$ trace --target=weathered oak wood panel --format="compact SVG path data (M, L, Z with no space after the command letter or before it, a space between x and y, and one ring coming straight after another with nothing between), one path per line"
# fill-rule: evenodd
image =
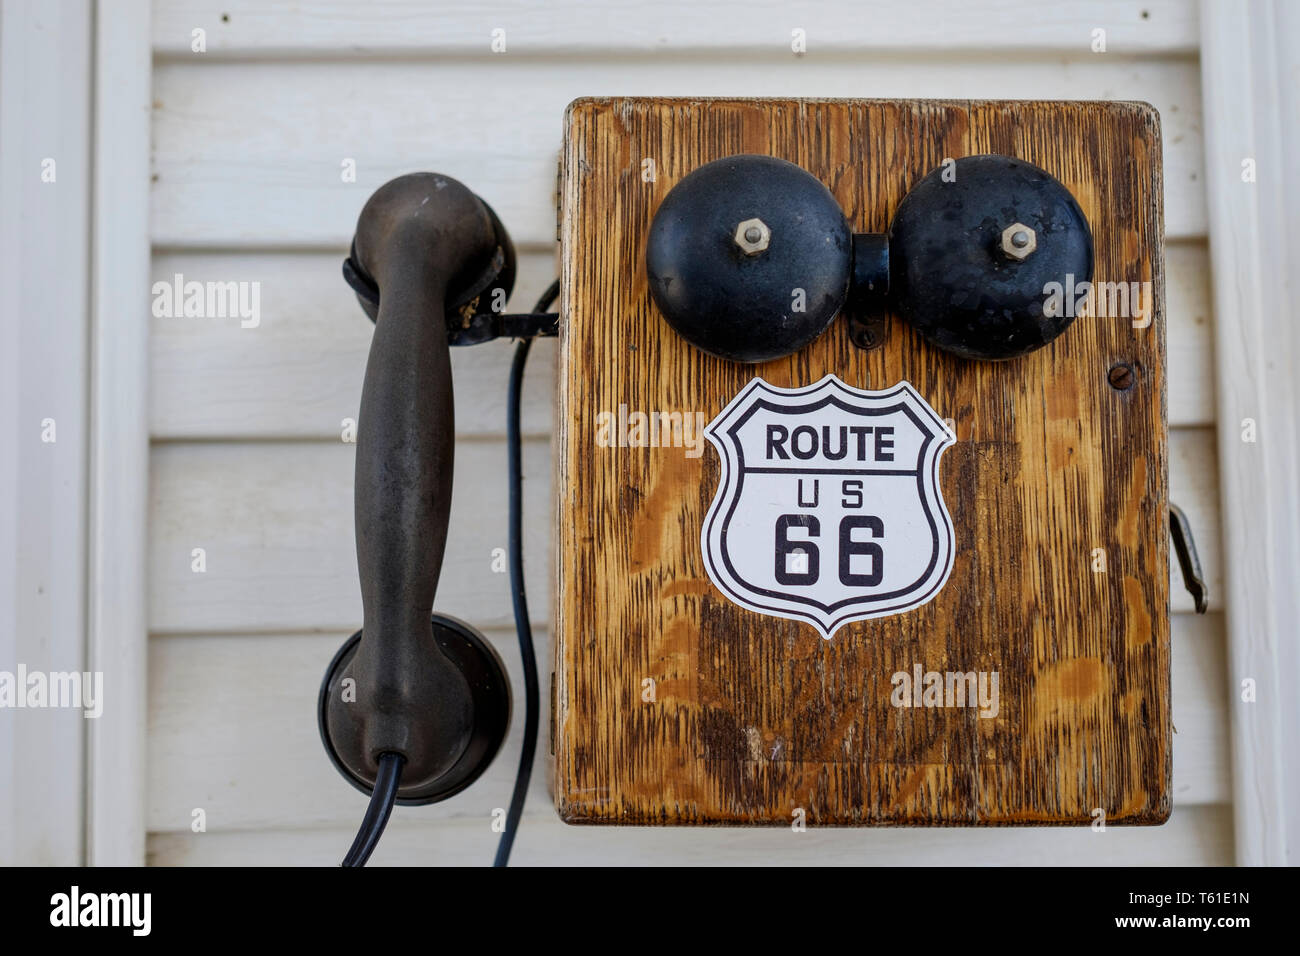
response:
M991 824L1087 822L1100 807L1110 823L1162 823L1171 807L1166 411L1160 135L1156 111L1142 104L1059 102L580 100L569 110L563 159L563 310L556 461L555 798L564 820L626 824L789 823L796 808L820 824ZM1096 280L1152 283L1155 321L1140 331L1124 319L1082 319L1049 348L1006 364L963 363L936 350L896 322L886 346L866 354L850 346L843 321L791 358L747 368L705 356L674 335L650 303L642 250L650 217L674 182L704 162L741 151L776 155L802 165L828 184L856 230L882 232L907 189L945 158L996 151L1033 161L1061 179L1078 199L1096 234ZM616 409L702 411L709 420L756 374L778 387L810 384L831 371L856 387L884 388L906 379L956 428L958 442L941 460L941 481L958 539L952 578L932 603L900 616L853 623L825 642L807 625L756 615L725 600L706 577L698 542L700 526L720 476L715 452L691 459L680 449L597 448L597 414ZM920 663L927 669L999 671L1002 711L989 721L966 709L893 709L890 676ZM1120 360L1139 369L1136 386L1125 393L1108 386L1106 371ZM1107 572L1092 570L1096 548L1106 551ZM641 699L644 679L655 680L655 701ZM657 178L641 177L645 158L655 159Z

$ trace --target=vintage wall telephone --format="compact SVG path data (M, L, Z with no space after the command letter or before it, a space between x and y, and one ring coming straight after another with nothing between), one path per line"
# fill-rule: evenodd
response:
M344 274L376 326L362 392L356 466L356 529L365 623L329 664L318 702L322 741L341 774L373 799L345 865L364 865L394 805L436 802L469 787L493 759L511 722L509 682L491 646L467 624L431 613L446 538L455 434L448 346L520 337L509 388L511 577L526 678L525 749L497 864L507 860L533 761L540 693L523 590L519 501L518 390L532 336L560 335L556 454L555 660L550 682L556 809L569 822L648 824L943 824L1092 822L1161 823L1170 810L1167 527L1171 520L1186 579L1203 609L1204 589L1185 525L1167 499L1159 136L1155 112L1137 103L580 99L567 112L561 187L562 277L530 314L504 313L516 272L513 244L492 210L457 181L435 174L406 175L380 188L363 209ZM1150 323L1097 314L1094 278L1151 288ZM954 702L952 673L982 708ZM1100 551L1111 570L1101 575L1088 562ZM718 455L703 455L702 419Z

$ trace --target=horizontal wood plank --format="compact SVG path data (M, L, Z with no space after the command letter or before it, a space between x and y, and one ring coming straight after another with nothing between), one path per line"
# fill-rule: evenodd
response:
M1184 613L1171 615L1171 690L1173 735L1173 796L1175 805L1231 802L1231 786L1228 701L1230 682L1227 675L1225 622L1223 613L1202 614Z
M361 626L361 603L355 554L352 483L355 446L338 443L168 444L154 447L151 465L150 631L167 632L338 631ZM506 449L502 442L460 442L458 448L447 549L435 607L484 628L512 624L506 560ZM549 603L545 582L549 548L549 448L535 439L524 444L525 557L533 582L530 610L538 622L546 620ZM206 572L192 571L194 548L205 549Z
M329 761L320 741L314 707L326 666L349 633L320 634L152 637L151 642L150 774L148 818L152 830L189 830L194 808L205 810L208 830L348 825L363 815L368 799L346 782ZM523 679L514 630L486 632L507 667L515 700L511 733L485 775L465 792L441 803L421 808L396 808L397 819L479 818L486 828L495 808L508 806L522 743ZM528 809L552 814L547 788L546 759L548 744L544 738L539 744ZM534 632L540 661L548 661L549 643L545 630ZM549 701L543 701L542 728L548 725Z
M650 53L790 49L792 29L805 30L810 56L827 51L936 50L985 54L1005 50L1076 52L1090 50L1094 29L1105 28L1108 49L1121 54L1194 52L1197 44L1197 8L1193 0L1046 2L1037 4L1029 17L1015 0L975 0L956 5L938 0L872 6L869 13L781 0L714 0L706 5L685 0L660 0L650 16L640 0L614 0L597 5L571 0L541 4L524 0L443 3L397 0L369 4L324 0L307 4L287 2L180 0L155 5L153 47L161 56L191 56L193 29L205 29L208 55L256 57L307 55L362 56L447 53L491 56L492 30L504 30L508 56L534 56L561 53Z
M1216 418L1213 361L1214 312L1211 294L1208 246L1203 242L1175 242L1166 245L1166 292L1168 417L1170 427L1213 424Z
M158 246L196 248L280 247L346 249L363 202L378 185L399 174L428 168L461 179L493 205L518 245L549 250L556 239L556 174L564 106L577 96L632 92L661 95L1040 98L1145 100L1160 109L1163 129L1166 231L1170 238L1199 237L1206 232L1198 73L1194 59L1140 60L1090 52L1068 59L1036 53L968 58L793 57L776 52L755 57L622 60L615 56L589 61L500 57L478 70L452 58L335 64L312 61L281 63L213 62L197 57L161 64L155 71L153 238ZM356 161L356 182L342 182L342 164L347 158ZM884 231L888 222L855 223L863 230Z
M179 273L187 280L260 282L260 325L241 329L239 319L154 318L151 345L152 435L168 439L337 439L343 417L355 418L372 327L339 275L340 253L204 253L155 256L151 278L168 283ZM1167 252L1169 417L1172 426L1208 425L1213 422L1213 386L1210 372L1213 317L1208 297L1207 247L1203 241L1171 244ZM503 436L505 423L505 391L513 345L498 342L452 351L458 433L464 436ZM550 435L554 389L554 341L540 340L529 361L523 415L525 434ZM557 272L553 256L527 253L520 258L520 277L509 308L527 311Z
M256 327L242 328L240 319L154 318L151 342L151 430L156 439L338 439L343 418L357 418L363 375L373 327L339 273L345 251L334 253L251 253L154 256L152 279L170 284L178 274L188 281L259 282L260 322ZM505 435L506 393L514 343L498 341L451 350L459 436ZM529 356L522 411L523 430L530 436L549 435L554 391L554 341L541 339ZM510 311L528 312L558 271L553 255L521 255L518 280L509 305Z
M165 443L152 452L150 629L155 632L232 633L317 630L334 631L359 626L361 609L354 549L352 499L353 446L340 442ZM492 571L493 549L505 547L505 445L498 441L462 441L458 448L451 526L437 608L487 628L511 624L507 574ZM1211 608L1221 607L1221 555L1218 515L1216 455L1212 429L1174 429L1170 441L1171 499L1185 510L1195 534L1210 591ZM525 556L533 584L530 611L536 622L547 621L551 596L546 576L550 565L550 445L536 438L525 443ZM1176 567L1171 565L1171 603L1174 611L1193 610ZM206 549L206 572L192 572L192 549Z
M1176 808L1168 822L1160 827L1109 827L1102 833L1083 828L973 829L811 829L798 834L782 829L591 828L566 826L553 816L524 819L510 862L517 866L672 866L852 866L875 865L937 866L1230 866L1233 860L1232 816L1225 806ZM355 827L328 829L153 834L149 841L149 863L161 866L336 866L353 838ZM483 821L415 822L399 810L370 862L371 866L489 866L499 837Z
M152 831L189 831L194 808L205 810L208 832L279 827L346 827L359 820L367 801L340 777L321 748L313 707L325 667L348 633L248 636L250 635L189 635L152 638L150 650L149 797L147 824ZM1174 800L1178 806L1224 802L1228 794L1222 615L1175 615L1172 620L1172 688L1174 723ZM423 808L397 808L397 821L468 819L488 823L494 809L508 805L522 739L522 676L514 631L493 630L487 634L505 662L516 697L514 723L502 751L479 783L449 801ZM549 700L543 695L538 761L528 799L530 818L554 819L547 780ZM541 629L534 632L545 687L550 657L549 636Z

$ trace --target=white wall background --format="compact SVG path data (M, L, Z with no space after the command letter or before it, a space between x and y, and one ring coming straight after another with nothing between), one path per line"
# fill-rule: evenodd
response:
M325 663L361 620L350 502L353 447L340 440L341 420L355 417L371 328L338 273L358 212L373 188L402 171L437 170L464 180L502 215L522 255L515 308L527 307L556 273L555 183L563 107L580 94L1142 99L1161 110L1165 142L1171 490L1195 529L1212 594L1211 614L1195 617L1179 580L1173 584L1174 816L1164 828L826 831L565 828L551 810L544 763L535 776L515 863L1232 863L1234 850L1224 615L1224 585L1216 436L1215 340L1199 51L1201 26L1196 0L815 3L741 0L489 2L176 0L145 7L131 0L4 0L0 11L5 317L4 390L15 450L0 468L0 666L120 668L121 707L81 734L65 714L0 714L0 862L128 862L144 854L150 864L335 864L349 844L366 802L327 762L313 712ZM505 546L504 397L510 345L497 342L454 353L459 440L454 512L438 607L487 631L521 688L505 575L491 571L492 549ZM373 864L487 864L496 845L490 814L507 803L520 743L520 721L488 776L458 798L429 808L398 808ZM554 345L544 341L533 352L526 391L526 557L541 666L549 670L550 446ZM237 320L152 318L145 350L144 207L148 203L149 280L259 281L261 326L244 330ZM130 498L133 441L148 385L148 507ZM33 168L53 149L67 191L41 193ZM60 416L58 453L35 440L47 406ZM147 692L131 676L147 630ZM146 39L152 43L152 106L145 106ZM132 584L144 568L147 605L133 609ZM147 556L133 556L131 534L147 526ZM807 55L791 54L792 29L806 30ZM206 573L191 571L193 548L206 550ZM90 228L93 286L83 285ZM493 30L505 30L505 53L492 53ZM205 811L206 833L190 829L195 809ZM340 178L347 159L356 161L356 182ZM206 52L192 50L195 29L205 30ZM1092 52L1100 28L1107 52Z
M0 9L0 288L6 290L0 305L0 414L6 437L0 460L0 671L15 673L20 663L34 671L80 671L84 669L85 591L88 352L88 287L79 280L89 269L91 25L76 3L54 2L39 7L5 3ZM76 863L82 854L83 718L74 710L4 710L0 710L0 864L23 861L35 864ZM41 66L67 58L58 74Z
M370 328L338 274L358 211L372 189L398 173L429 168L460 178L497 208L523 254L515 307L526 308L555 273L555 182L562 110L574 96L593 94L1138 99L1159 107L1165 135L1172 496L1190 515L1217 603L1220 565L1197 16L1194 2L789 4L766 0L641 3L216 3L193 0L154 7L152 278L261 281L262 324L251 330L230 321L155 319L152 327L147 855L151 864L336 863L366 802L335 774L318 742L313 706L325 662L360 619L350 494L353 447L340 441L340 420L355 416ZM1222 614L1194 618L1180 582L1173 588L1174 818L1161 829L805 833L564 828L551 811L544 772L536 775L515 862L1095 862L1224 863L1232 861ZM510 345L499 342L454 354L459 440L454 512L438 607L488 630L520 685L505 575L491 572L491 549L505 546L503 404ZM506 803L519 747L519 726L485 780L441 806L398 810L374 863L488 863L495 843L489 814ZM553 342L535 349L526 403L527 558L536 628L546 627ZM807 30L808 54L790 53L791 29ZM207 573L191 572L193 547L206 548ZM192 809L206 810L207 833L191 833ZM193 29L206 30L207 52L191 52ZM357 182L340 181L343 160L356 160ZM1095 29L1106 30L1106 53L1091 52ZM506 52L490 51L494 29L505 30Z

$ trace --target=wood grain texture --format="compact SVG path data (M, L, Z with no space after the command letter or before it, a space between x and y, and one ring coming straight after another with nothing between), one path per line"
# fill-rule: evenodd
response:
M563 283L556 463L555 800L568 822L643 824L790 824L794 809L822 825L1086 823L1100 807L1110 823L1161 823L1171 804L1166 408L1160 130L1157 113L1143 104L1074 102L654 100L577 100L568 112L563 160ZM777 155L803 166L829 185L856 231L882 232L908 188L947 157L993 152L1025 158L1053 172L1077 197L1094 230L1097 280L1153 283L1155 321L1143 331L1122 320L1081 319L1054 345L1012 363L966 363L942 354L897 322L885 347L867 354L851 347L843 321L795 356L748 368L696 352L670 330L649 301L642 256L645 232L660 201L679 179L704 162L741 151ZM955 420L958 442L941 460L941 484L958 535L955 569L933 602L903 615L851 624L825 642L806 624L755 615L722 598L707 578L697 541L720 474L714 451L692 459L678 449L597 448L596 415L614 409L703 411L709 420L754 376L784 387L813 383L831 371L860 389L910 381L941 415ZM893 709L890 676L919 663L931 670L999 671L1002 711L989 721L966 709ZM1107 386L1106 370L1121 360L1140 369L1136 386L1123 394ZM655 158L659 177L649 184L638 175L643 157ZM1107 550L1108 572L1092 571L1094 548ZM657 700L641 702L643 679L656 680Z

